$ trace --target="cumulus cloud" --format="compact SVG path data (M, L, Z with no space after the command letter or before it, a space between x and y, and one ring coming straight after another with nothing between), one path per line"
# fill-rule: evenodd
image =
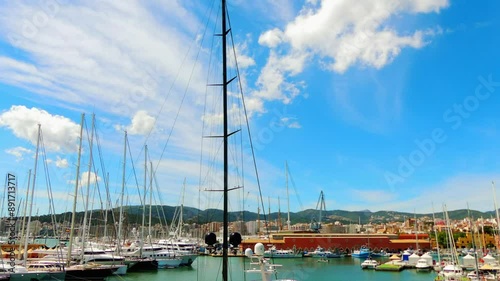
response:
M256 82L258 89L252 93L252 96L265 100L270 101L276 100L281 101L285 104L288 104L292 102L294 98L298 96L303 88L303 84L299 82L290 82L286 79L301 72L307 57L307 53L292 53L286 56L280 56L276 51L271 51L270 55L266 64L263 68Z
M246 42L240 44L237 44L235 47L236 56L238 61L238 65L240 69L244 69L249 67L255 65L255 61L252 57L247 54L248 52L248 46Z
M256 84L256 90L252 92L252 96L263 101L280 101L286 104L292 103L297 96L307 96L305 82L296 79L313 60L324 69L341 74L353 66L357 66L380 69L390 63L406 48L419 49L428 44L433 37L443 33L439 26L422 28L410 26L403 30L396 23L402 19L425 13L438 13L449 5L449 0L407 0L403 1L391 0L376 1L366 0L357 1L341 0L332 1L326 0L307 1L299 14L282 28L273 28L261 33L258 43L270 48L266 65L261 69ZM350 95L341 100L335 89L336 98L346 109L348 120L360 120L361 125L373 131L383 131L374 123L383 124L379 120L371 121L376 118L367 118L349 101ZM399 97L388 97L377 93L374 98L382 104L380 112L386 112L385 107L398 108ZM393 115L399 114L397 109ZM380 113L377 107L375 112Z
M82 173L81 174L79 180L79 185L82 186L86 186L89 182L91 185L101 181L101 177L100 177L96 174L94 172L90 172L86 171ZM75 180L68 180L67 182L70 184L75 184ZM89 176L90 174L90 178Z
M64 158L60 158L58 155L57 158L55 161L55 165L59 168L67 168L69 166L68 161L68 160Z
M5 150L5 152L12 155L16 157L16 161L18 161L18 162L23 160L25 155L33 153L33 151L29 149L22 147L18 146L10 149Z
M125 130L127 130L128 133L132 135L145 135L151 132L155 124L155 118L149 115L146 111L142 110L136 112L131 121L131 124L127 126L117 126L116 129Z
M349 67L359 64L379 69L391 62L400 54L403 48L420 48L427 44L430 37L440 33L439 27L436 31L430 30L420 30L400 32L388 23L396 15L404 14L408 16L419 13L438 12L449 5L448 0L428 0L424 1L414 0L398 1L394 0L376 1L367 0L357 1L342 0L336 1L323 0L321 1L308 1L298 16L288 23L284 29L274 28L263 32L259 38L259 44L271 48L267 63L262 70L256 83L258 88L254 95L265 100L279 100L286 104L290 102L301 93L304 88L301 82L291 82L289 78L303 72L307 61L312 58L319 58L326 69L340 73L344 73Z
M274 29L267 31L261 35L259 42L264 45L275 47L281 42L287 42L295 52L308 52L325 59L328 68L342 74L351 66L357 63L373 67L380 68L389 63L406 47L420 48L427 43L423 35L430 34L420 30L400 34L396 28L389 25L389 21L393 16L401 14L436 13L449 5L447 0L434 0L423 1L417 0L397 1L393 0L379 1L362 0L354 2L346 0L334 1L323 0L310 2L293 21L289 23L284 30Z
M101 181L101 179L98 175L93 172L90 172L90 173L90 175L88 171L81 173L81 178L80 182L83 187L89 183L92 184L94 184Z
M38 133L38 124L41 124L43 135L43 139L45 147L48 151L54 151L71 152L76 150L77 146L77 141L79 134L80 126L69 119L59 115L53 115L44 110L36 108L28 108L24 106L18 106L14 105L8 110L0 114L0 127L5 127L11 130L16 137L29 141L36 146Z
M282 31L277 28L273 28L275 29L269 30L260 35L258 42L262 45L265 46L272 48L276 47L280 44L282 43L284 35Z

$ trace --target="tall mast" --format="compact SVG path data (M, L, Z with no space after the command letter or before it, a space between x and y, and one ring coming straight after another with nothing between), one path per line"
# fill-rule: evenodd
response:
M286 161L285 163L285 170L286 182L287 200L287 209L288 207L287 216L287 229L289 232L291 228L290 223L291 225L290 216L290 202L289 197L288 180L288 166Z
M29 237L31 220L31 216L33 204L34 190L36 181L37 167L40 137L41 131L41 126L42 125L38 124L37 147L36 145L35 162L34 167L33 178L29 208L27 225L26 232L26 238L24 242L24 266L26 266L27 258L28 243Z
M260 219L260 208L258 205L257 210L257 234L261 235L260 234L260 226L261 228Z
M176 229L176 233L173 235L177 236L174 238L177 238L182 237L183 221L183 207L185 191L186 182L186 178L184 178L183 184L182 201L181 199L180 213L178 225Z
M91 177L92 163L93 153L92 155L93 145L93 139L95 120L95 114L92 114L91 136L89 150L89 160L87 177L86 198L85 202L84 219L82 229L82 249L80 259L82 263L84 261L83 260L85 245L86 230L87 224L87 215L88 207L90 192L90 183Z
M23 238L25 227L25 223L27 212L28 200L30 187L32 170L30 168L29 170L29 174L27 187L26 194L26 199L24 205L23 217L21 233L21 240L22 242ZM19 243L19 254L21 251L21 243ZM25 258L24 258L25 260L27 259ZM7 189L6 190L7 192Z
M152 244L151 240L152 238L151 226L152 222L152 198L153 188L152 190L153 184L153 164L151 160L150 163L150 176L149 189L150 187L149 196L149 219L148 230L149 244Z
M221 0L222 12L221 11L222 21L221 31L222 41L222 67L223 75L222 79L223 89L223 146L224 170L224 181L223 208L224 212L223 217L223 264L222 273L223 281L228 281L228 217L228 131L227 96L227 60L226 56L227 48L226 35L227 37L226 22L226 0Z
M222 38L222 97L224 120L224 226L222 236L222 280L226 281L229 280L227 272L228 268L228 258L227 254L228 246L228 238L229 234L228 227L229 222L228 217L228 188L229 183L228 174L229 170L228 163L228 150L227 119L227 71L226 44L227 46L226 37L227 32L226 29L226 0L222 0L222 28L221 32Z
M326 208L324 200L324 195L323 191L320 192L319 206L320 208L319 213L319 217L318 224L319 222L318 228L319 226L318 230L322 228L322 215L323 207L325 207L325 212L326 210Z
M70 235L69 242L67 258L67 265L69 265L71 260L71 256L73 240L73 234L75 225L76 209L78 193L79 180L80 170L81 150L82 146L83 132L83 127L85 114L82 114L81 119L80 137L79 142L78 158L77 163L76 177L75 184L75 191L73 204L72 215L70 231Z
M440 250L438 236L435 224L436 224L436 222L434 210L434 206L432 203L433 219L434 225L433 225L435 237L436 239L436 245L437 251L438 263L440 266L441 262L440 255Z
M108 184L109 180L109 173L107 173L105 181L106 195L106 203L104 219L104 234L103 236L106 240L107 238L107 225L108 211L110 203L109 196L109 188Z
M278 195L278 210L277 225L279 232L281 229L281 217L280 202L280 198Z
M477 252L477 246L474 240L474 231L473 218L471 215L469 205L467 201L467 206L468 222L468 226L469 226L472 238L472 245L475 255L474 254L475 264L475 268L476 272L479 272L478 256L479 256Z
M140 246L141 244L140 251L140 256L142 256L142 253L144 241L144 236L145 220L146 202L147 182L147 145L145 145L144 152L144 180L143 199L142 201L143 205L142 219L141 234L141 239Z
M117 243L117 247L118 253L120 256L121 252L121 234L122 230L123 212L123 203L125 184L126 161L126 157L127 137L127 131L125 131L124 134L124 150L123 159L122 180L122 185L120 197L119 221L118 226Z
M268 234L269 232L269 231L271 220L271 211L270 196L268 196L268 220L266 222L267 228L266 230Z
M496 218L497 226L498 230L500 230L500 220L499 211L497 206L496 191L495 184L493 180L492 183L493 195L494 201L494 205L496 214Z
M416 247L417 252L419 250L418 237L418 228L417 224L416 209L414 209L414 215L415 231Z
M485 232L484 234L484 221L482 216L481 218L481 224L482 232L481 230L482 236L481 235L482 243L482 253L484 254L486 251Z

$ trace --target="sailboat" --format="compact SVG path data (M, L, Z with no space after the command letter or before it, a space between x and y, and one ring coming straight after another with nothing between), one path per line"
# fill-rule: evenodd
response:
M123 203L125 188L125 179L127 147L128 140L126 130L124 133L124 149L123 160L124 158L122 173L122 183L120 201L120 210L117 240L117 246L116 250L118 255L122 255L128 259L133 265L129 264L130 267L138 263L142 264L140 268L148 269L155 266L158 268L174 268L179 266L182 260L171 255L171 253L166 250L161 246L151 244L145 245L143 239L138 239L136 229L132 230L132 233L136 241L127 246L122 245L122 229L123 207ZM145 149L145 167L147 164L147 146ZM146 189L146 177L147 169L145 168L144 188ZM141 259L146 259L145 264L140 262Z
M30 229L31 217L36 180L40 143L42 139L41 134L41 125L38 123L37 145L36 143L35 162L34 166L30 202L30 208L28 214L26 229L26 236L24 240L24 246L23 265L14 264L0 259L0 271L2 274L0 276L5 278L7 275L9 280L23 281L38 280L61 280L65 279L66 273L61 267L53 266L49 264L45 264L38 266L34 264L28 263L28 244ZM28 183L27 197L26 200L28 200L28 195L30 191Z
M184 237L183 226L184 226L183 217L184 198L185 186L186 180L184 179L183 189L182 196L182 201L178 212L176 210L172 224L174 223L176 217L178 217L177 221L177 225L174 232L169 239L159 239L158 244L162 246L173 256L181 258L181 262L180 265L185 266L191 266L193 262L194 262L198 255L198 242L194 240L189 237Z
M447 227L446 228L447 237L451 250L452 248L451 262L444 266L437 276L435 280L460 280L460 278L464 277L463 270L459 264L458 254L457 253L455 243L451 232L450 221L446 207L446 205L443 205L443 212Z
M103 280L107 277L115 273L121 266L115 265L105 265L83 264L78 264L74 265L72 260L73 252L73 244L74 242L73 235L75 227L76 209L78 194L80 171L80 165L83 135L83 128L85 120L85 114L82 114L81 119L79 140L79 144L77 165L75 185L75 191L72 214L70 236L66 258L67 262L65 269L66 273L65 280ZM84 246L82 244L82 251L84 250Z
M229 244L236 247L242 242L240 233L233 233L229 237L228 197L228 193L231 189L229 188L228 139L233 133L228 133L228 91L227 87L236 77L228 80L227 69L227 36L230 31L227 26L226 19L227 13L226 0L221 0L221 22L222 20L220 37L222 38L222 83L218 86L222 86L223 120L223 134L221 137L223 141L223 217L222 260L222 281L229 281L228 266L228 260ZM259 273L263 281L269 281L272 277L276 275L276 269L279 265L272 264L269 259L264 258L265 249L263 243L257 243L253 249L245 249L245 255L253 260L251 264L257 267L245 271L249 273ZM215 235L210 235L210 237L205 237L205 241L215 245Z

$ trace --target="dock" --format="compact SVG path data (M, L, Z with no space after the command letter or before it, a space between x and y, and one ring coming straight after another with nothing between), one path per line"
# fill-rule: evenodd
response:
M404 264L399 263L395 263L391 261L377 266L375 269L375 270L380 271L400 271L404 269Z

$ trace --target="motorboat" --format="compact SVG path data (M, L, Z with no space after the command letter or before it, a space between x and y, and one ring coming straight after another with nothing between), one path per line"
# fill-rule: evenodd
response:
M371 252L368 248L364 247L362 247L358 250L356 250L352 252L351 256L357 258L367 258L369 257Z
M288 250L276 249L275 245L274 247L273 245L270 249L265 251L264 253L264 257L269 258L293 258L302 257L302 255L301 253L297 253L292 250Z
M419 259L416 264L415 267L417 271L430 271L433 267L432 265L428 263L427 259Z
M364 269L375 269L379 264L379 262L373 259L369 258L367 259L361 263L361 268Z

